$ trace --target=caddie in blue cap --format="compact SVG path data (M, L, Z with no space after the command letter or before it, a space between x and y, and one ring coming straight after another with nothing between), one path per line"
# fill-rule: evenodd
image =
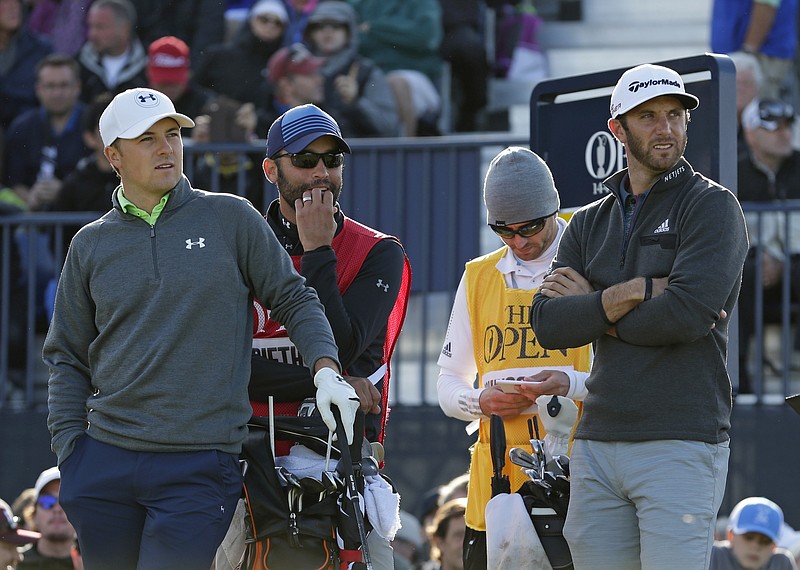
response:
M327 135L333 136L340 151L347 153L352 153L350 147L342 137L338 124L329 114L312 104L308 104L294 107L279 117L270 127L267 139L267 158L274 158L281 150L290 153L299 153L309 144L322 136Z

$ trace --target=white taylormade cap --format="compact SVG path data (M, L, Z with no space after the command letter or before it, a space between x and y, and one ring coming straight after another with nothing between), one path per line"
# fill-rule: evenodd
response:
M699 99L691 94L686 93L681 76L673 70L662 66L648 64L644 64L628 70L621 76L614 89L611 97L610 112L612 118L616 118L645 102L659 96L672 96L678 98L684 105L686 109L695 109L699 104Z
M167 96L156 90L145 88L135 88L117 94L102 114L99 121L99 128L103 144L109 147L117 138L130 139L138 137L158 121L165 118L174 118L180 127L194 127L194 121L187 116L176 112L174 105Z

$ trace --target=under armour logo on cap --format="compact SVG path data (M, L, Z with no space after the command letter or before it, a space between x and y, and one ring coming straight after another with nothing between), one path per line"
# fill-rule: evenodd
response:
M152 93L142 94L138 95L137 99L139 103L143 106L151 107L158 104L158 98Z

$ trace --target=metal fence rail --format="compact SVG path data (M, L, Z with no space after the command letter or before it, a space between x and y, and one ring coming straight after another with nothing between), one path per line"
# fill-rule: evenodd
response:
M482 178L487 163L501 147L526 142L506 135L471 135L422 139L361 139L350 142L355 154L347 160L344 191L340 201L345 212L363 222L398 236L407 248L413 270L413 289L406 324L392 364L394 373L390 398L394 405L436 405L436 361L447 324L452 298L466 260L485 252L481 236L485 223L481 195ZM48 324L48 309L43 299L59 274L65 251L65 233L97 217L97 213L35 213L0 217L0 408L45 408L47 371L41 361L41 344ZM747 397L751 402L776 401L800 390L792 371L793 322L796 303L791 300L790 267L785 264L780 322L764 325L765 308L761 293L752 300L756 312L755 341L751 356L753 394ZM744 204L754 234L762 234L762 218L769 215L781 217L784 243L791 243L791 217L799 216L800 200L779 203ZM186 169L190 180L198 160L215 151L235 153L240 165L261 156L263 145L186 146ZM216 168L212 170L209 189L221 188L221 176ZM247 177L236 175L236 192L246 194ZM265 183L261 190L267 202L277 194L273 186ZM25 269L21 275L11 272L17 260L14 250L18 251ZM760 293L763 277L757 262L756 291ZM755 256L764 255L758 247Z
M412 139L356 139L349 142L354 154L346 160L344 190L339 201L347 214L362 222L399 237L404 244L412 264L413 288L409 316L394 362L395 377L391 397L396 404L435 403L435 377L430 378L446 325L452 293L456 287L465 261L479 254L481 228L485 225L481 197L482 177L486 163L499 149L512 144L526 144L521 137L482 134ZM0 408L43 408L46 404L47 371L41 361L41 346L48 322L47 292L57 279L65 254L65 236L98 217L98 213L52 213L0 215ZM258 172L263 155L264 143L228 145L187 145L185 149L185 169L190 180L210 165L204 187L215 192L223 188L268 204L278 193ZM217 164L224 152L239 166L239 172L225 178ZM22 271L14 271L21 263Z

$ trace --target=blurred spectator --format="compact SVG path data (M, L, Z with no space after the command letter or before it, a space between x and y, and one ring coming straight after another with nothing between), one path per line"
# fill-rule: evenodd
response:
M797 0L714 0L711 22L711 48L713 52L726 54L737 51L742 51L756 55L759 60L764 76L764 82L761 87L760 96L767 98L780 98L786 94L788 88L787 79L791 76L797 43Z
M788 549L793 557L796 565L800 565L800 537L796 537L794 541L791 544Z
M53 467L42 472L38 478L35 485L37 496L33 514L34 529L40 533L41 537L35 542L33 547L25 554L25 560L18 565L19 569L48 568L73 568L72 549L76 540L76 532L68 520L58 501L60 488L60 473L57 467Z
M324 58L325 62L321 70L324 80L324 109L335 117L345 137L382 137L397 136L399 129L396 102L382 70L370 60L358 55L358 32L355 11L346 1L331 0L320 3L309 18L305 33L306 42L315 55Z
M225 2L218 0L131 0L138 16L136 30L139 38L145 46L164 36L176 36L187 44L197 61L210 46L224 41L225 25L224 15L225 11Z
M458 498L467 497L467 493L469 481L469 473L464 473L464 474L457 476L441 487L440 493L439 506L441 506L445 503Z
M714 541L721 541L726 540L727 534L727 529L729 521L729 517L725 516L718 516L715 524L714 533Z
M287 31L284 40L284 45L289 45L303 41L305 29L310 15L321 1L319 0L285 0L288 16L288 22Z
M324 93L323 77L320 71L325 61L311 54L307 47L300 43L279 49L270 59L268 66L268 76L274 87L274 106L278 114L282 113L293 107L308 103L313 103L323 107Z
M743 130L741 126L741 116L744 109L757 95L763 82L763 76L760 65L756 56L740 51L729 54L735 66L736 72L736 99L737 121L737 160L747 159L748 151L747 143L744 139Z
M745 108L742 114L742 126L746 142L751 150L752 160L748 163L739 163L738 192L741 201L759 201L800 197L800 186L796 185L800 177L799 153L791 147L791 131L795 118L795 110L789 103L772 99L754 99Z
M165 94L172 100L178 112L194 118L203 113L205 108L215 95L212 91L196 85L190 79L190 50L188 45L182 40L174 36L165 36L154 41L148 48L148 63L147 68L148 86ZM191 131L188 131L186 137L191 136Z
M763 497L751 497L741 501L734 507L729 520L727 532L727 541L717 543L713 546L710 565L710 570L736 570L740 569L755 570L798 570L793 558L788 551L777 547L778 538L783 522L783 512L777 504Z
M482 0L439 0L442 10L443 37L440 47L441 58L450 63L451 73L453 81L452 91L455 113L455 129L458 133L478 130L478 116L487 103L488 93L489 65L485 46L484 27L485 7Z
M401 526L391 543L393 551L394 562L396 570L409 570L416 569L420 560L420 552L423 548L425 536L423 529L418 519L414 515L401 509L400 514Z
M80 93L79 66L71 57L53 53L40 61L36 68L36 95L41 106L23 113L11 124L6 133L5 166L6 183L24 200L31 211L47 209L60 189L64 178L89 151L83 142L81 130L81 118L85 107L78 99Z
M431 526L425 529L431 544L431 562L422 565L422 570L463 570L463 546L466 528L465 517L467 501L466 495L446 502L438 508L434 516Z
M226 27L225 36L226 40L230 38L240 29L247 18L250 10L253 4L253 0L226 0L225 21Z
M19 519L18 523L20 528L30 529L33 527L33 523L29 516L32 514L36 498L36 492L35 488L31 487L23 490L11 504L12 511L17 515Z
M212 191L229 193L246 197L260 212L265 213L267 205L273 198L265 195L265 181L261 165L263 158L263 152L243 154L222 151L222 152L199 154L196 159L192 179L195 185ZM242 105L224 96L219 96L209 103L204 113L196 118L193 139L193 143L242 143L253 139L257 120L252 103Z
M436 511L445 503L458 498L467 497L467 492L469 480L469 473L464 473L455 477L444 484L434 488L425 494L421 502L421 507L419 519L424 529L428 529L431 525Z
M41 534L21 528L17 517L6 502L0 499L0 568L4 569L17 567L17 564L25 558L19 551L18 546L28 545L40 539Z
M495 32L496 43L495 50L495 76L514 81L519 81L533 84L545 78L549 73L547 58L538 40L538 32L543 23L531 0L522 0L511 2L492 2L497 8Z
M86 40L87 29L86 20L88 9L93 0L36 0L25 25L32 31L47 38L53 46L54 52L75 57Z
M81 67L82 90L81 97L85 102L89 102L104 92L118 93L133 87L146 86L145 68L147 63L147 55L141 41L135 36L136 12L134 6L129 0L95 0L89 10L87 20L88 28L87 41L81 49L79 55Z
M15 118L28 109L34 108L37 104L35 89L36 75L35 71L37 63L52 51L50 44L23 27L22 4L21 0L0 0L0 132L6 129Z
M104 148L99 131L99 118L112 99L110 94L103 94L91 103L85 111L81 127L84 144L91 150L91 154L81 160L76 167L65 179L61 189L51 207L53 211L74 212L95 212L99 215L112 209L112 192L119 184L119 179L104 155ZM75 226L64 226L61 254L65 254L70 241L79 228Z
M17 374L26 368L27 342L27 294L23 264L16 242L12 237L9 241L8 249L10 253L9 266L9 323L7 337L2 340L7 341L10 372L9 378L20 387L24 386L24 380ZM12 189L0 188L0 216L10 216L19 214L24 212L23 205ZM4 236L0 231L0 251L5 251Z
M280 0L258 0L250 11L247 21L230 43L216 45L209 48L207 54L195 64L194 82L217 93L243 103L254 103L259 114L259 124L263 126L263 136L266 136L266 130L278 115L267 111L271 108L272 90L266 79L267 64L271 56L281 47L288 18L285 7Z
M265 186L261 163L263 153L251 153L241 156L237 153L225 152L205 153L198 156L192 179L194 183L208 190L240 195L248 199L259 212L264 213L273 196ZM201 115L195 125L201 125L204 116Z
M396 99L404 136L431 135L439 134L437 123L442 104L438 86L441 80L441 61L439 50L442 37L442 24L441 7L438 0L349 0L359 17L359 53L372 59L387 75L387 79Z
M195 129L186 132L195 143L218 142L245 142L252 138L257 119L254 104L249 102L242 104L224 96L220 96L190 80L190 49L184 42L175 36L167 36L152 43L149 48L148 76L150 81L150 87L166 94L174 103L177 111L195 119ZM253 161L248 158L240 165L237 153L221 153L217 156L210 153L198 157L193 182L200 187L236 194L240 193L239 184L239 169L245 170L243 186L246 191L241 193L255 199L263 196L263 177ZM213 171L215 166L219 172L218 184L214 183Z
M766 99L753 99L742 112L742 130L751 154L738 162L738 194L740 201L774 201L800 198L800 153L792 148L792 128L795 118L793 106L781 101ZM783 263L790 258L791 295L794 300L800 298L800 225L794 213L790 217L790 244L785 243L785 216L782 212L762 213L760 224L756 214L746 214L751 249L745 262L742 286L739 298L740 370L739 393L749 393L753 391L748 371L749 345L754 333L756 292L755 287L756 262L755 247L762 247L762 280L764 299L765 319L779 322L782 292ZM800 335L795 341L800 342Z

